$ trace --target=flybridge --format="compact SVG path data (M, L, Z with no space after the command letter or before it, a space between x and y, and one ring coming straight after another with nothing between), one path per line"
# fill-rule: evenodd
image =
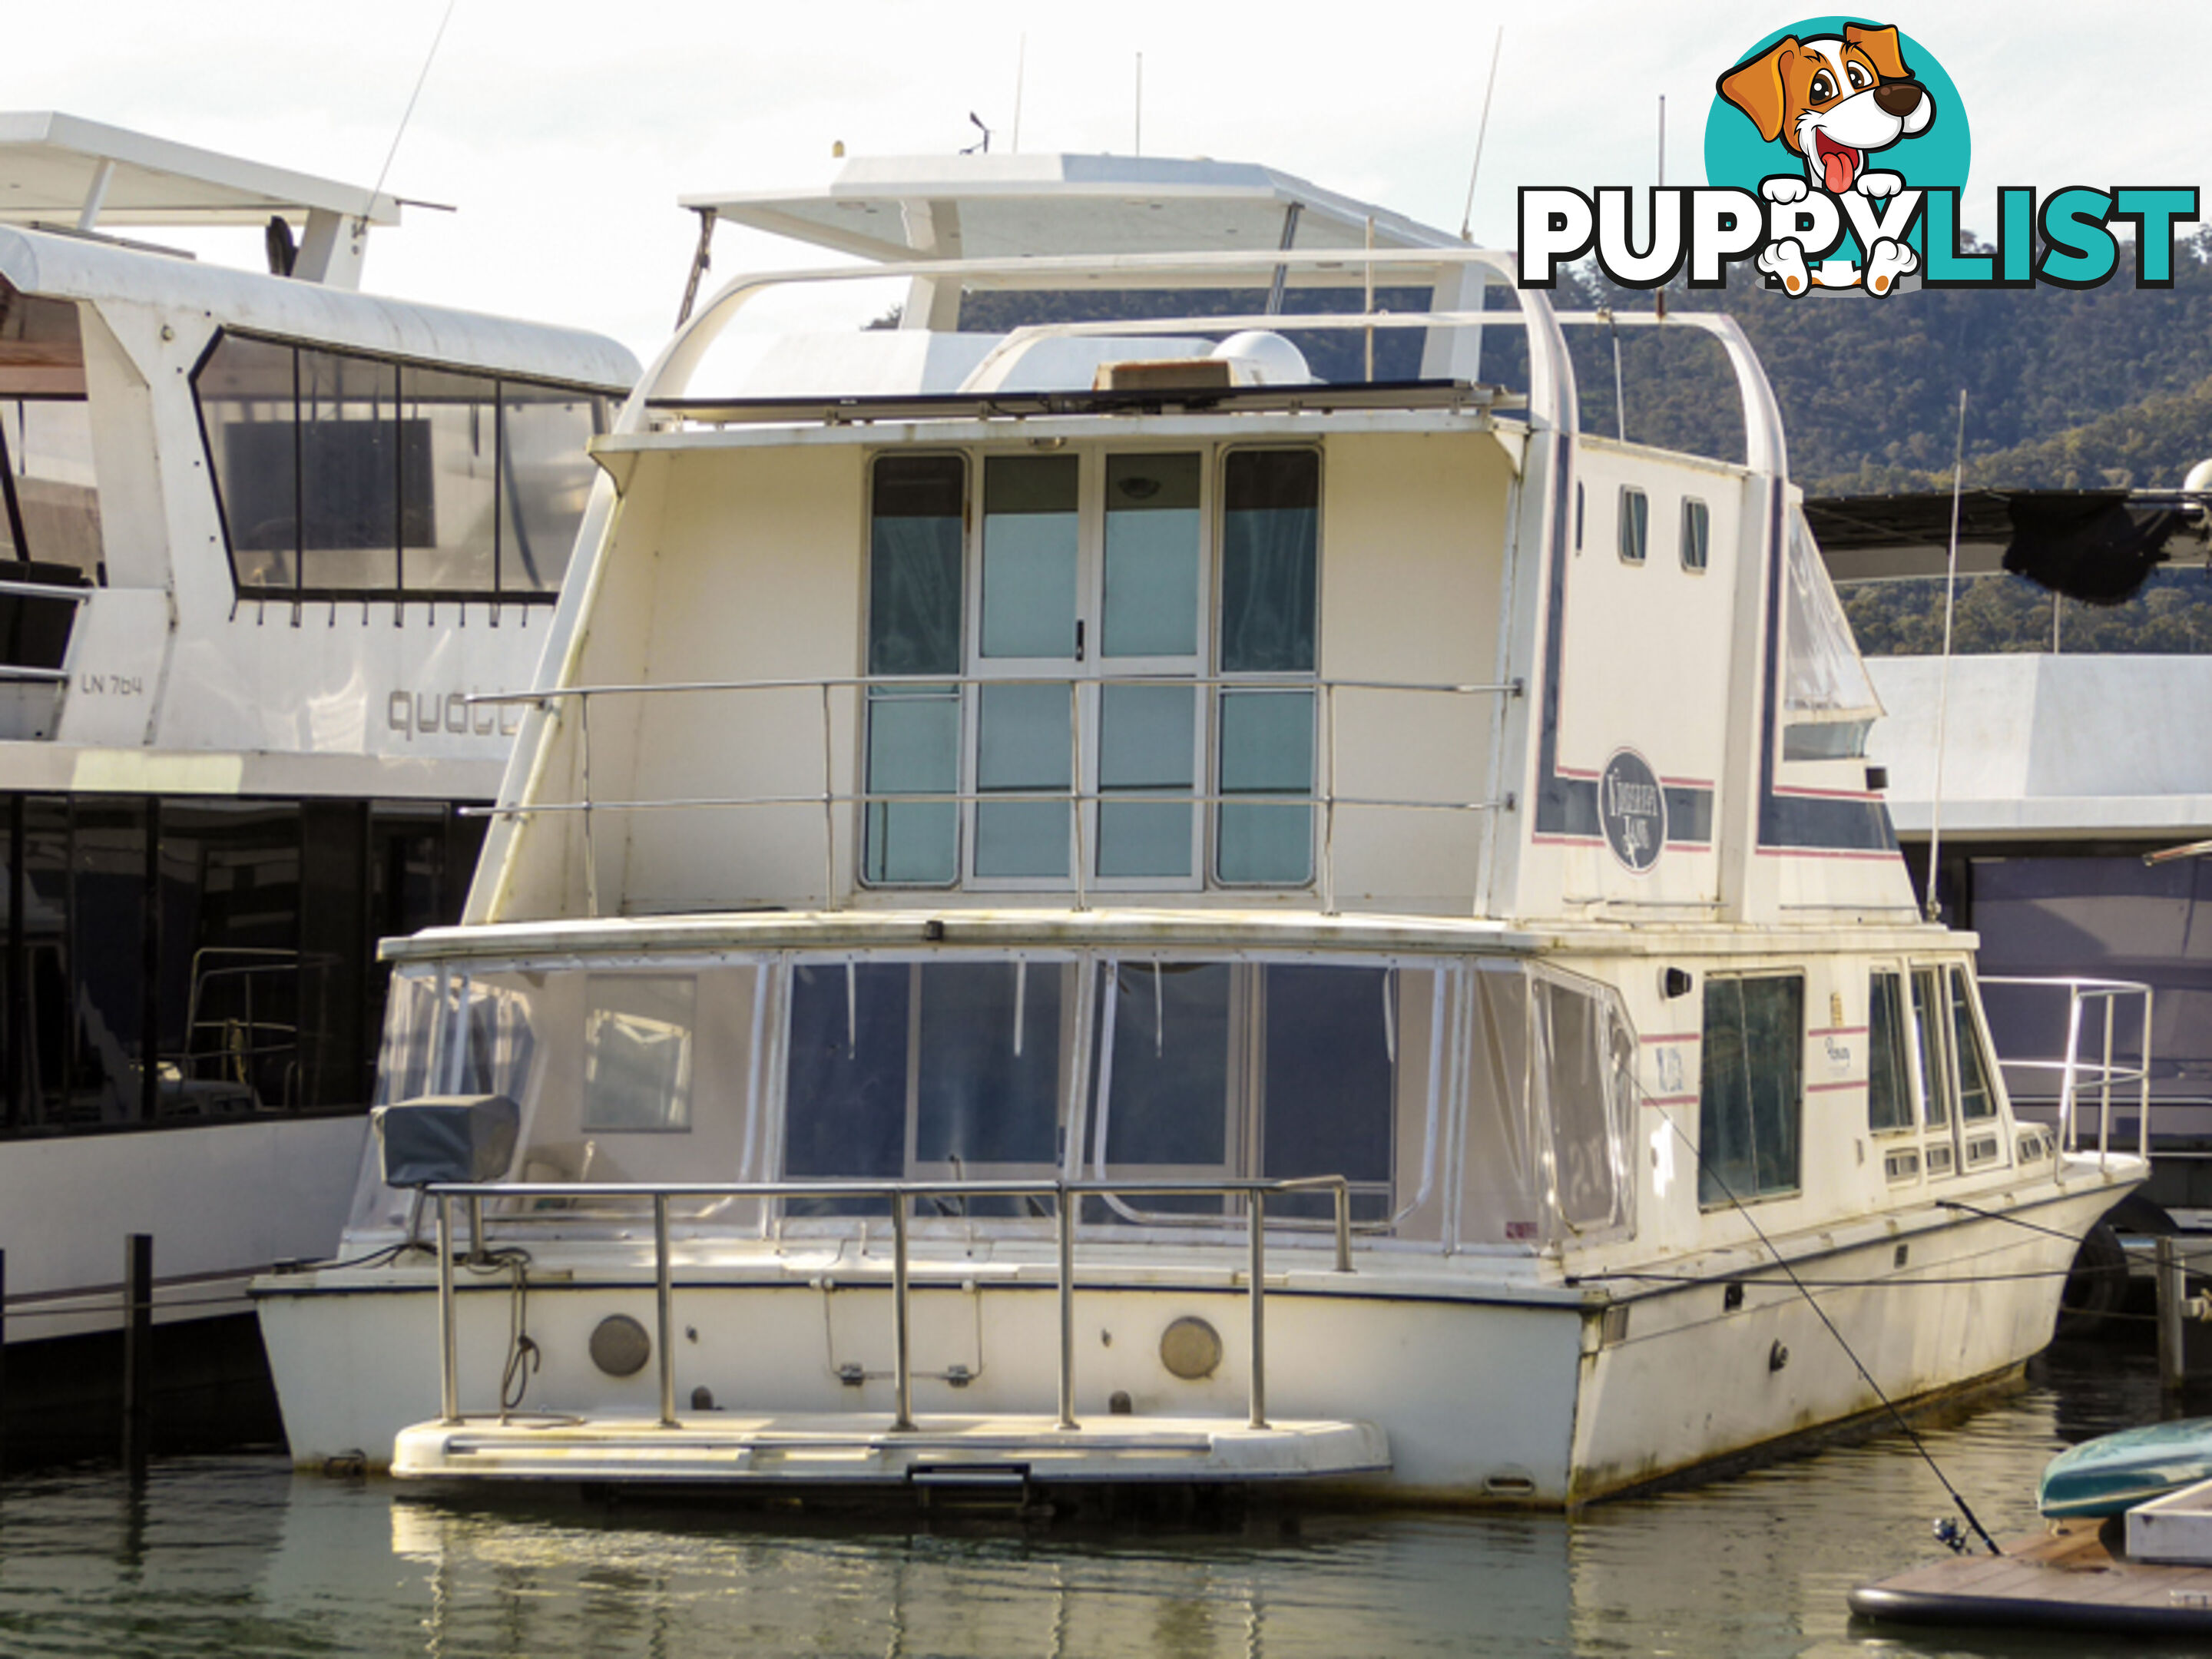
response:
M1647 191L1645 246L1637 247L1630 188L1524 187L1519 197L1520 287L1553 289L1559 264L1594 253L1607 278L1626 288L1656 288L1684 272L1693 289L1723 286L1726 265L1756 258L1769 244L1796 242L1808 263L1831 255L1848 236L1863 248L1925 236L1923 283L1929 287L2098 287L2118 274L2123 255L2114 223L2133 224L2136 286L2169 286L2179 227L2197 222L2199 200L2194 187L2064 188L2042 197L2027 186L2000 190L1997 244L1990 252L1969 252L1961 248L1957 188L1905 188L1881 200L1859 192L1802 191L1795 200L1772 200L1735 188L1661 189Z

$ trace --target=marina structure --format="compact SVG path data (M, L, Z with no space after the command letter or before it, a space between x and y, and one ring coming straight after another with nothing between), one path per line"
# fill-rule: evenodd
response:
M453 807L494 794L516 721L465 697L526 684L560 585L592 471L583 451L636 372L626 349L594 335L373 297L356 291L368 234L400 220L394 198L56 113L0 114L0 1191L11 1415L97 1394L113 1371L80 1347L116 1331L126 1233L155 1237L158 1320L224 1322L260 1364L243 1283L251 1272L335 1244L356 1162L385 1000L374 940L455 915L482 830ZM262 234L267 270L222 267L146 239L238 225Z
M2163 857L2212 836L2212 775L2201 745L2174 735L2192 729L2191 711L2212 709L2212 662L2191 641L2189 617L2203 576L2186 562L2203 554L2212 467L2198 466L2179 491L1972 489L1961 501L1955 591L1960 616L1977 624L1952 657L1881 636L1869 644L1868 668L1886 713L1869 738L1907 856L1923 880L1935 848L1936 894L1949 921L1978 934L1981 969L1988 981L2121 980L2151 988L2148 1030L2134 1011L2115 1024L2115 1060L2131 1067L2154 1054L2146 1087L2157 1105L2154 1170L2143 1192L2185 1231L2212 1228L2212 1062L2203 944L2194 925L2212 902L2212 871L2200 856ZM1846 593L1903 584L1941 617L1953 506L1948 496L1823 501L1814 508L1830 570ZM2134 567L2142 588L2124 604L2085 606L2009 573L2005 556L2021 534L2016 516L2030 526L2112 524L2104 538L2117 548L2151 533L2167 563ZM2033 985L1993 984L1988 1000L1993 1036L2006 1055L2054 1057L2047 1027L2056 994ZM2015 1103L2049 1121L2057 1113L2057 1073L2039 1065L2008 1073Z
M1668 319L1725 357L1743 409L1741 461L1671 453L1583 432L1565 331L1596 323L1510 286L1511 258L1260 167L1115 157L984 156L850 162L825 191L687 203L861 261L735 280L699 304L592 451L602 470L522 722L463 922L395 940L376 1131L338 1260L255 1282L294 1458L415 1476L1065 1497L1097 1486L1304 1484L1429 1498L1564 1506L1629 1490L1905 1403L2005 1379L2047 1340L2075 1242L2143 1172L2116 1138L2015 1121L1982 1015L1969 939L1921 919L1864 748L1878 707L1801 510L1771 389L1741 332L1712 313ZM732 325L759 298L889 279L905 284L890 327L747 337Z

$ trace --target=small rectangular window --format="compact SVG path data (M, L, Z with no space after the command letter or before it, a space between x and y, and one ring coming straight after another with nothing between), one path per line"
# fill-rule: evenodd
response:
M1680 556L1682 567L1686 570L1703 572L1708 568L1710 515L1707 503L1693 498L1686 498L1682 504L1680 538Z
M1649 501L1644 491L1632 486L1622 486L1620 497L1619 522L1619 554L1623 562L1638 564L1645 562L1648 543Z
M1706 1207L1792 1192L1798 1188L1803 1061L1803 980L1795 974L1705 981L1700 1089L1699 1198Z

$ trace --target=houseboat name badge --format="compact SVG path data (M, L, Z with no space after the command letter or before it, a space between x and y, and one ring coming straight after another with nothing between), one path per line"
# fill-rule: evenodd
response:
M1600 777L1598 793L1600 817L1606 840L1618 860L1632 872L1644 873L1656 866L1668 836L1665 793L1650 764L1633 750L1621 749L1610 757Z

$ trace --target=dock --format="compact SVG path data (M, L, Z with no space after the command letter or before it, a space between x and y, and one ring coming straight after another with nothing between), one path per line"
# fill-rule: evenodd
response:
M2057 1628L2142 1634L2212 1633L2212 1567L2142 1560L2112 1554L2097 1522L2059 1523L2051 1532L2006 1540L1999 1554L1960 1555L1915 1568L1850 1592L1848 1605L1858 1617L1897 1624Z

